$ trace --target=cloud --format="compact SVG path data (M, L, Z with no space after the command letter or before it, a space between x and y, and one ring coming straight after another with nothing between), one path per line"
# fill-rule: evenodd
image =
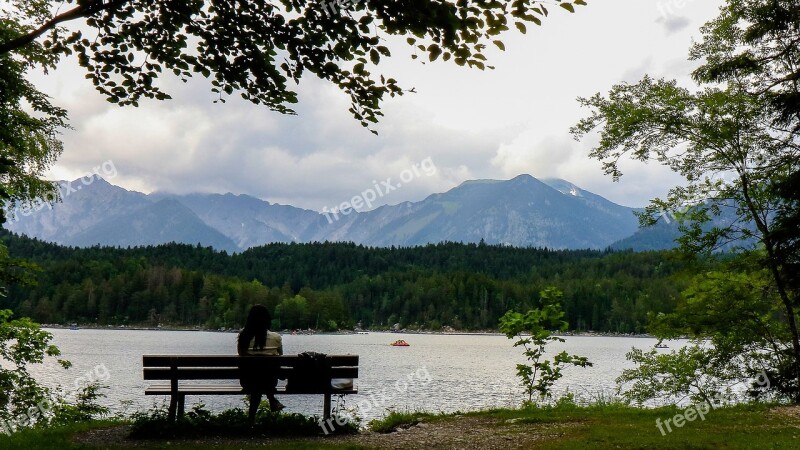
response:
M662 25L665 30L667 35L671 35L683 30L689 27L692 23L690 19L683 16L667 15L658 18L655 22Z
M540 178L549 178L558 176L564 165L569 163L576 151L577 145L573 145L569 137L555 137L549 136L542 138L542 131L527 130L508 143L501 144L491 161L492 165L500 169L501 173L509 178L522 173L528 173Z
M297 116L284 116L234 98L224 104L197 105L206 92L203 80L193 80L182 90L173 90L174 100L166 102L144 101L139 108L95 108L85 104L73 121L76 129L64 135L67 150L58 165L58 178L71 178L110 158L120 172L114 182L134 190L182 193L198 192L243 193L276 202L317 209L344 201L372 186L376 180L397 179L402 171L430 157L439 170L435 175L421 177L380 200L390 203L421 199L432 193L447 190L476 175L470 168L483 165L496 137L433 125L432 112L410 102L399 101L386 107L385 114L393 119L379 125L380 135L376 137L347 115L347 99L337 90L317 80L310 80L301 87L301 101ZM84 103L103 101L89 89L84 92ZM315 99L303 103L302 97Z
M590 138L580 143L566 137L557 138L549 137L540 138L538 134L529 131L520 135L510 143L500 145L491 163L497 167L505 178L510 178L521 173L527 173L539 178L559 178L567 180L591 192L598 193L615 202L626 206L643 207L652 199L664 195L669 188L685 181L666 167L656 164L649 164L623 159L619 165L624 177L618 182L614 182L611 177L604 174L600 162L588 158L592 146L597 144Z
M675 29L669 38L651 20L657 12L652 2L621 0L592 4L574 14L553 12L541 27L531 27L526 35L511 33L504 37L507 52L491 49L487 53L496 70L478 71L440 62L422 64L409 58L410 50L401 39L388 43L394 56L382 64L378 72L396 78L404 88L416 87L417 93L386 100L377 137L361 127L348 113L349 99L333 86L310 77L301 80L296 116L283 116L232 95L225 104L215 103L208 80L196 77L185 84L167 74L157 82L174 97L171 101L142 101L139 108L120 108L106 102L83 77L85 72L69 57L50 76L32 75L32 80L69 111L73 130L64 133L65 152L52 172L56 178L76 178L103 161L113 160L120 174L112 181L127 188L144 191L245 193L274 202L316 209L341 203L373 185L373 180L385 180L430 157L438 169L437 174L418 178L380 200L390 203L417 200L475 178L510 178L524 172L540 177L560 177L621 203L640 206L652 196L663 194L675 181L656 166L632 169L620 183L611 183L594 160L588 159L588 144L574 142L567 131L583 114L574 98L608 90L615 82L638 80L645 72L673 78L684 76L687 47L701 22L711 18L719 1L693 2L685 11L692 23Z
M631 83L637 83L647 74L652 74L654 70L653 56L649 56L642 61L638 65L629 68L622 73L620 81Z

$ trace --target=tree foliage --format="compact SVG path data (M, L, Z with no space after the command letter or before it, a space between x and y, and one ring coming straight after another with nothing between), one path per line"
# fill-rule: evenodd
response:
M0 52L0 227L6 220L6 210L13 210L15 203L30 203L37 199L55 200L57 196L56 185L41 178L61 153L62 145L58 138L59 131L66 126L66 112L50 103L49 98L33 86L26 78L27 71L37 64L49 69L54 63L54 58L39 43L33 43L15 54ZM0 243L0 296L5 294L7 286L13 283L30 281L28 270L34 268L23 261L10 257L7 249ZM4 42L23 32L17 16L10 14L0 19L0 42ZM5 7L0 12L5 13Z
M66 112L50 103L50 99L26 79L27 72L35 65L53 66L53 58L38 44L32 44L18 54L0 53L0 202L7 206L17 202L25 202L40 198L55 200L57 193L54 184L40 178L62 152L62 145L58 138L60 130L66 127ZM0 42L20 32L14 20L0 20ZM5 211L0 216L0 223L5 221Z
M96 87L111 103L136 105L143 98L169 99L156 81L166 71L184 80L197 73L211 80L212 89L222 101L236 90L245 99L283 113L292 113L291 105L297 102L297 95L290 86L308 73L334 84L350 97L352 115L365 126L378 121L382 99L404 93L395 79L376 73L377 64L391 55L387 42L402 35L415 49L414 59L423 54L428 61L440 59L480 69L487 68L485 52L488 45L504 48L499 37L512 26L524 33L529 23L539 25L548 14L549 3L574 13L574 5L585 5L584 0L559 0L470 1L421 0L352 2L347 10L338 9L335 2L295 0L266 1L186 0L153 1L147 0L13 0L11 4L12 33L0 39L0 55L16 52L24 55L30 45L45 47L54 57L75 54ZM65 27L71 22L78 22L81 26Z
M795 293L795 300L800 289L800 170L775 180L772 186L775 192L775 196L782 200L775 214L772 233L775 244L775 258L783 267L789 289Z
M656 402L666 404L681 404L688 401L694 404L708 403L710 409L731 402L742 400L739 390L746 386L748 382L761 383L761 378L754 382L746 376L746 366L738 360L707 346L702 341L692 341L691 343L675 351L664 353L655 348L648 351L633 348L625 357L637 365L633 369L625 369L617 379L624 399L640 406Z
M241 327L249 307L256 302L268 306L282 328L323 328L333 321L344 329L360 323L363 328L387 328L399 321L402 327L440 330L444 325L458 329L491 330L508 309L523 310L538 307L539 291L554 285L564 292L563 306L570 329L624 333L645 332L648 311L671 312L689 277L683 272L696 269L667 252L649 253L581 251L556 251L485 245L447 243L414 248L371 248L345 243L302 244L272 244L231 255L189 245L169 245L128 249L98 248L79 249L62 247L26 238L7 236L3 239L14 253L41 265L37 286L13 288L0 307L8 307L44 323L78 323L205 326L215 328ZM294 298L298 295L306 300L303 308Z
M741 255L727 261L715 270L697 274L683 293L674 312L654 315L650 331L662 338L694 337L692 341L678 350L667 353L656 349L646 352L634 349L627 357L637 364L637 368L624 371L618 382L629 388L624 394L627 399L640 403L656 399L676 404L687 399L693 402L706 402L713 406L728 400L741 399L747 394L754 398L784 399L793 397L796 387L796 378L792 369L793 359L791 332L786 320L782 319L784 312L768 270L759 267L751 261L759 256Z
M608 94L579 99L592 112L571 130L578 139L599 128L600 142L590 153L616 181L622 175L618 162L623 158L659 162L685 178L687 183L672 188L665 199L654 199L640 218L643 225L653 225L665 212L677 211L683 234L679 239L682 248L692 254L710 253L733 242L743 252L742 265L724 286L716 283L714 277L696 281L697 290L686 292L684 320L697 324L698 317L708 320L691 335L699 339L711 338L720 351L738 352L747 361L760 360L749 353L763 345L766 359L762 359L776 379L784 379L776 388L800 403L800 335L798 328L796 269L798 229L790 226L796 218L796 175L800 170L800 146L797 117L798 9L797 1L771 0L727 0L718 18L702 27L703 39L691 49L691 58L703 62L693 75L700 86L694 91L678 86L676 82L646 77L636 84L616 84ZM762 322L755 328L764 332L767 325L774 334L763 336L737 329L751 324L755 316ZM734 221L721 222L721 211L731 210ZM733 332L729 337L721 333L724 329ZM772 345L765 345L765 338L772 339Z
M696 92L677 86L676 81L656 80L646 77L636 84L625 83L614 86L606 97L600 94L580 100L581 104L591 109L591 115L578 123L572 131L579 138L600 127L600 143L589 155L603 162L605 172L617 180L622 175L618 162L626 157L645 162L653 160L666 166L684 177L688 184L672 187L666 199L654 199L641 217L643 225L652 225L667 211L681 212L685 234L680 243L690 252L708 252L733 241L743 246L754 238L761 243L770 239L771 218L781 200L770 195L769 184L776 175L790 173L800 161L800 148L793 134L784 132L772 126L775 116L764 105L762 99L752 96L735 84L722 88L710 87ZM734 210L735 221L710 228L703 226L723 210Z
M674 312L661 315L654 320L651 330L660 336L667 337L690 336L707 341L708 350L715 359L716 364L708 364L709 373L718 373L722 379L732 380L764 377L770 381L768 386L751 386L751 394L755 397L795 399L798 389L794 353L792 345L792 331L769 270L759 267L758 261L763 256L751 255L741 255L716 270L697 275L684 292ZM736 368L724 370L720 369L728 366Z
M553 335L553 331L565 331L569 324L563 319L564 313L560 305L563 295L557 288L549 287L540 292L540 307L528 311L524 314L509 310L499 321L499 329L510 339L516 339L514 347L521 346L524 350L523 355L528 359L528 364L517 364L517 373L528 396L528 402L532 402L534 394L537 394L537 400L552 398L552 386L563 376L562 367L571 365L581 367L593 366L586 357L571 355L564 351L555 355L552 361L545 358L547 344L554 342L565 342L564 339Z
M795 0L728 0L721 10L719 16L703 27L703 40L694 45L690 54L692 59L704 62L692 75L700 83L727 83L733 81L744 86L748 92L757 96L763 96L778 113L779 123L796 132L800 126L800 64L800 4Z
M32 420L40 419L41 405L50 405L50 391L39 384L28 370L28 365L42 363L47 356L56 357L60 355L58 348L51 344L52 335L27 318L14 319L11 310L0 310L0 359L6 363L0 369L0 383L2 387L0 397L0 420L13 426L29 426ZM57 360L64 368L69 367L69 362L62 360Z

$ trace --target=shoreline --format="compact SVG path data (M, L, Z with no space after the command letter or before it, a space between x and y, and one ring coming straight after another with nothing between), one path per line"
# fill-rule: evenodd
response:
M308 330L279 330L283 336L300 335L343 335L376 334L399 335L407 334L414 335L442 335L465 336L506 336L495 330L468 331L402 330L398 331L384 330L370 330L352 331L348 330L330 331ZM226 333L238 333L240 329L213 329L194 327L174 327L120 326L109 325L105 326L93 324L74 326L55 324L41 324L41 329L82 330L137 331L184 331ZM559 337L612 337L645 338L655 339L656 337L649 334L621 333L581 331L582 332L567 331L552 334Z

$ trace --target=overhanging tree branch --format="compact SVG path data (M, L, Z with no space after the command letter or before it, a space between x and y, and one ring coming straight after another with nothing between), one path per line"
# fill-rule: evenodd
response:
M81 3L76 7L70 10L55 16L36 29L27 34L23 35L4 43L0 44L0 55L8 53L29 44L46 32L53 29L61 23L83 17L87 17L93 14L116 7L130 0L96 0Z

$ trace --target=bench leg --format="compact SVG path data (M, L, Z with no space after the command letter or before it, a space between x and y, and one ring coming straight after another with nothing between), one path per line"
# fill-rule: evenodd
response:
M175 422L177 409L178 397L177 395L171 395L170 398L170 403L168 411L168 418L170 422Z
M180 395L178 396L177 415L178 417L182 417L184 415L185 407L185 395Z
M324 419L326 420L330 418L331 408L331 394L329 393L325 393L324 396Z

